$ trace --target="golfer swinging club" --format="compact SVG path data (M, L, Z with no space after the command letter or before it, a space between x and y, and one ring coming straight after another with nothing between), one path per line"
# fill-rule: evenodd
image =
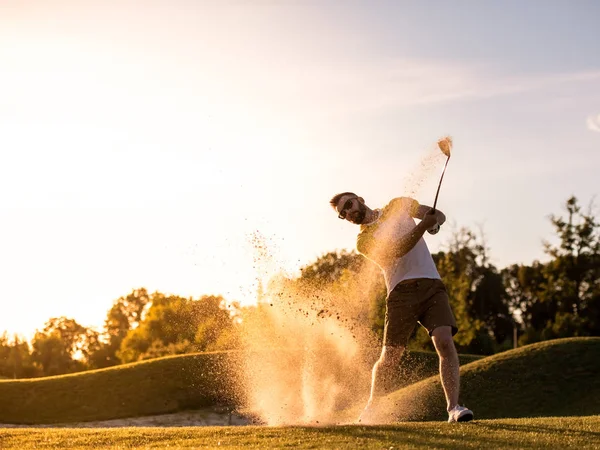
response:
M447 220L442 212L420 204L412 198L403 197L394 199L382 209L369 209L363 198L351 192L344 192L334 196L329 202L340 218L361 226L357 239L357 251L380 266L384 275L387 291L385 323L382 353L373 368L370 398L358 421L369 421L369 417L373 412L373 402L382 395L385 382L398 367L401 356L417 323L426 328L433 341L440 362L439 367L441 380L447 403L448 422L465 422L473 419L473 411L458 405L459 391L459 360L452 336L458 331L449 303L447 292L423 237L426 230L435 230ZM414 218L421 219L417 225Z

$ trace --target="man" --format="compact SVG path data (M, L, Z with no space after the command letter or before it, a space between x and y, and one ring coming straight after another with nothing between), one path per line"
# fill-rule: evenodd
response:
M431 337L440 361L439 367L441 380L447 403L448 422L465 422L473 419L473 411L458 405L459 389L459 362L452 336L458 331L446 291L431 255L423 238L424 231L436 232L446 219L444 214L407 197L393 199L384 209L370 209L362 198L351 192L344 192L334 196L329 202L340 218L361 226L357 239L357 250L380 267L384 275L387 291L385 324L382 353L373 368L371 391L367 405L358 421L364 421L370 415L373 403L379 395L385 381L397 367L411 334L418 323L426 329ZM417 225L414 218L421 219Z

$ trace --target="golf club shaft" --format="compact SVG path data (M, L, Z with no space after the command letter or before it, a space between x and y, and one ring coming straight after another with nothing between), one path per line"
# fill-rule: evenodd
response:
M450 156L449 155L444 166L443 172L442 172L441 176L436 193L436 194L433 206L433 210L436 211L436 207L440 189L445 172L447 166L450 158Z

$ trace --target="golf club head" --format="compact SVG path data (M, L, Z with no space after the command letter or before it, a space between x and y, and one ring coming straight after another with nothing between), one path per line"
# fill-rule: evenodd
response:
M446 136L438 141L438 146L442 152L442 153L448 157L450 157L451 153L452 143L452 139L450 136Z

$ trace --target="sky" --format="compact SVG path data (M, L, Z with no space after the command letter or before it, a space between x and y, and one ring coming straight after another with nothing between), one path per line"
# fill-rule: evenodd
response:
M354 248L357 227L337 219L328 202L336 192L357 191L371 207L382 207L392 198L407 194L431 206L445 157L435 149L436 140L450 134L455 143L437 205L449 219L439 234L425 237L432 252L445 248L454 230L461 226L483 231L492 263L498 267L544 259L542 240L554 237L548 215L563 214L564 201L574 194L586 208L599 193L600 143L600 3L593 1L374 1L250 0L194 1L0 1L0 329L30 338L50 317L67 316L86 326L100 328L113 301L139 287L189 297L215 294L248 304L254 301L257 284L280 270L292 275L327 251Z

